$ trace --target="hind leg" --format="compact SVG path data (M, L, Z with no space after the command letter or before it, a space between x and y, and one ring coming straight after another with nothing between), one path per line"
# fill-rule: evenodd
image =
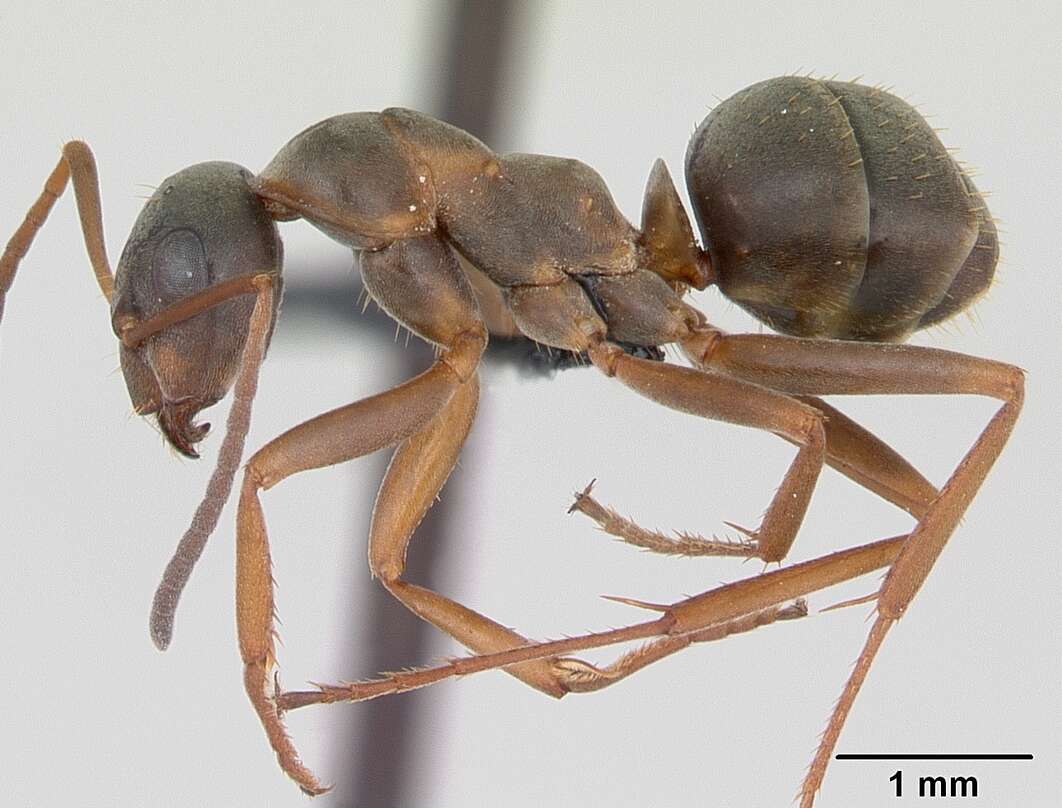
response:
M1020 368L989 360L918 346L811 340L765 335L716 336L697 357L701 363L796 395L921 394L956 394L989 396L1003 403L935 497L918 516L918 522L889 571L877 596L877 619L829 721L801 790L801 808L810 808L848 714L889 628L902 616L926 580L943 549L1007 441L1021 411L1024 397L1024 376Z

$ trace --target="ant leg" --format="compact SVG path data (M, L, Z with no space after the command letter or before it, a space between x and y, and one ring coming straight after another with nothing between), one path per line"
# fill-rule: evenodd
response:
M688 557L703 556L729 556L746 558L757 555L757 547L753 542L705 536L685 531L677 531L672 535L645 528L614 510L599 503L591 494L596 478L581 491L574 494L574 500L567 513L580 512L596 522L600 529L626 543L657 554Z
M793 395L796 399L814 408L824 416L823 424L826 437L826 463L860 485L919 519L937 495L937 489L906 460L879 438L821 399L810 395ZM690 556L749 556L749 545L745 542L706 537L683 531L672 535L644 528L610 508L602 505L591 495L593 483L577 494L569 512L578 511L592 518L603 531L635 546L660 554ZM690 360L706 371L719 371L743 379L742 367L713 367L691 350ZM694 339L712 344L715 329L698 329Z
M393 389L321 415L291 429L262 448L247 463L237 514L237 625L246 689L282 768L308 795L326 791L311 772L302 764L277 712L270 673L274 665L274 600L267 530L258 493L301 471L336 464L400 442L423 430L446 406L451 399L471 383L487 341L473 298L448 246L436 236L400 241L362 257L362 273L366 286L385 310L401 312L403 322L442 348L431 368Z
M919 519L937 494L937 489L908 462L882 440L821 399L813 396L795 395L794 398L814 408L823 415L826 438L826 463L857 483ZM635 546L660 554L688 556L749 556L749 543L706 537L684 531L671 535L644 528L610 508L602 505L591 495L592 483L577 494L569 512L578 511L592 518L603 531Z
M823 415L827 439L827 464L863 487L918 518L924 513L938 493L937 489L903 457L878 437L820 398L806 395L792 396L813 407Z
M618 682L632 674L695 643L719 640L779 621L803 618L807 613L806 601L799 599L787 606L773 606L680 635L668 636L668 617L616 630L541 643L529 643L502 651L454 659L441 665L386 674L380 678L333 685L317 683L315 691L283 691L276 694L277 709L285 711L316 704L363 701L425 687L446 679L499 668L511 672L541 661L550 661L557 676L563 675L565 691L575 693L595 692ZM656 635L666 635L625 654L607 667L598 668L559 654L605 646L633 639L641 639Z
M822 416L813 408L777 391L727 376L628 356L617 346L600 341L589 348L590 359L605 375L614 376L636 392L669 408L699 416L762 429L779 434L800 447L769 506L759 529L752 534L753 543L722 543L727 555L740 554L757 557L768 562L779 561L785 557L800 526L825 457L826 439Z
M664 637L650 642L625 654L607 666L586 671L574 667L565 683L571 692L581 693L597 691L616 683L649 665L686 648L692 644L719 640L780 621L798 619L808 615L806 600L801 598L786 606L774 606L685 634Z
M365 700L425 687L445 679L609 645L658 636L665 638L647 649L645 661L641 664L636 660L607 667L604 672L619 669L624 676L686 645L677 640L689 636L695 641L721 638L775 620L801 616L801 603L775 611L777 605L889 565L895 559L907 537L899 536L838 552L722 586L666 606L619 598L615 600L663 613L659 618L617 629L524 646L493 653L455 659L433 667L394 672L372 680L333 685L318 685L316 691L290 691L277 695L276 702L281 711L314 704ZM589 681L570 688L574 691L600 689L605 684ZM599 671L602 680L622 678Z
M780 372L765 376L765 369L747 355L750 343L756 339L750 335L727 335L716 329L706 326L697 329L681 343L685 353L695 365L708 372L719 372L785 392L819 410L824 416L827 435L827 463L855 482L918 518L923 514L939 492L910 463L884 442L823 400L801 390L818 390L818 386L805 377L797 387L792 386L793 378L800 370L777 368ZM821 340L812 341L781 337L791 342L823 344ZM830 388L829 393L841 392Z
M397 449L378 494L370 532L369 565L391 593L415 613L481 655L530 645L532 641L478 613L435 592L401 580L409 541L454 466L473 417L478 389L474 379L457 392L444 410L425 429L407 440ZM585 692L601 689L695 642L715 640L774 622L807 615L804 605L782 607L773 606L688 636L664 638L626 655L604 669L574 658L540 659L508 667L506 671L537 690L559 698L570 692Z
M5 297L13 282L18 265L29 249L35 236L46 220L53 206L65 189L68 181L72 178L83 235L94 273L101 290L109 302L113 294L113 276L107 256L103 237L102 214L98 178L94 157L87 144L80 141L71 141L64 145L61 158L46 181L43 191L27 213L25 219L8 242L0 260L0 320L2 320Z
M300 761L278 715L271 693L273 684L269 675L275 663L273 579L265 521L258 494L297 472L343 462L399 442L427 425L464 383L477 364L486 342L482 334L465 333L461 333L426 372L385 392L320 415L297 426L267 444L248 461L238 507L237 524L237 622L240 650L244 665L245 687L283 770L308 794L320 794L326 790Z
M528 645L530 640L479 613L433 591L402 580L407 549L412 536L454 467L474 417L479 395L478 377L473 377L459 389L449 403L430 424L401 444L395 452L379 490L373 511L369 545L370 568L392 595L413 612L477 653L490 653ZM558 698L568 692L560 678L562 671L555 670L555 660L543 659L515 665L506 671L539 691Z
M369 561L371 569L389 591L410 610L476 652L494 652L527 645L529 640L483 615L434 592L402 580L406 551L413 533L454 466L474 416L479 394L478 381L471 366L461 378L464 383L438 417L402 444L395 453L376 499L370 533ZM484 325L476 305L472 287L457 262L455 253L442 241L433 237L404 241L362 258L362 275L367 289L395 319L435 342L442 342L441 335L457 322L470 331L483 332ZM557 698L568 691L554 670L553 660L540 660L507 671L534 688ZM432 283L439 286L444 275L450 292L459 294L464 308L452 307L450 312L439 306L440 291L427 282L416 264L431 260L440 275Z
M850 709L890 626L904 613L926 579L943 548L1006 443L1020 413L1024 396L1024 376L1020 369L1007 364L931 348L902 345L807 340L773 336L734 335L720 339L708 357L708 364L727 372L739 368L742 376L794 394L969 394L990 396L1004 402L918 521L878 593L878 617L830 719L801 790L801 807L809 808L822 781L829 760Z

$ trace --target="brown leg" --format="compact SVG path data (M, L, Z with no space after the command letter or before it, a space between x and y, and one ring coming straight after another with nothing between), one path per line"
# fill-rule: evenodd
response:
M403 443L395 453L377 497L370 534L369 565L391 593L410 610L477 652L494 652L527 645L529 640L479 613L423 587L401 580L407 548L413 533L452 470L473 419L478 398L478 379L472 378L460 388L438 418ZM463 300L472 301L472 289L447 246L433 239L401 244L364 258L361 271L367 288L397 320L440 343L437 332L452 327L455 312L469 326L483 327L467 302L465 311L452 304L450 312L442 311L439 288L425 289L423 272L411 271L413 262L432 260L447 278L447 289L462 290ZM592 670L592 666L575 660L546 660L534 661L508 669L509 673L544 693L560 698L569 690L563 682L567 668Z
M691 636L696 641L718 638L773 620L799 616L800 605L774 611L777 605L889 565L895 559L907 537L901 536L875 542L729 584L669 605L658 605L623 599L616 600L661 612L660 618L618 629L519 647L504 651L456 659L434 667L391 673L377 679L340 685L318 685L318 690L283 693L276 698L281 711L314 704L365 700L424 687L445 679L609 645L664 635L667 639L658 647L650 646L645 664L619 662L618 667L625 675L667 654L667 640ZM597 682L570 687L574 690L601 689ZM612 667L595 671L602 680L619 677L605 675ZM685 647L679 642L674 649Z
M392 593L411 610L479 654L488 654L531 645L531 641L485 616L432 591L401 580L409 540L452 470L472 421L478 389L474 379L461 388L440 415L421 432L408 439L396 451L379 492L373 514L369 551L370 567ZM539 659L505 668L508 672L535 689L558 698L569 692L584 692L601 689L656 661L695 642L708 641L807 613L795 607L772 607L694 635L664 639L629 654L602 670L581 660L569 658Z
M448 246L434 235L394 243L378 252L361 255L363 281L369 291L398 320L442 348L439 357L428 371L386 392L324 414L291 429L262 448L248 461L240 498L237 522L237 623L246 690L283 768L307 794L317 794L325 790L299 759L276 710L270 673L274 664L274 601L268 538L258 493L301 471L336 464L403 441L420 432L441 413L455 395L466 395L472 381L487 340L471 291Z
M9 241L0 260L0 320L2 320L5 298L20 262L29 249L36 234L43 225L54 204L65 189L68 181L72 177L83 235L97 281L106 299L110 302L113 292L113 277L106 254L102 226L102 214L97 173L94 158L87 144L79 141L70 141L63 147L62 156L47 180L40 196L27 213L23 222Z
M878 617L834 711L802 787L801 807L810 808L848 713L890 626L904 613L926 579L935 562L1005 444L1021 411L1024 395L1024 374L1015 366L934 349L911 346L812 341L772 336L739 335L719 338L705 355L705 364L795 394L970 394L991 396L1004 402L923 514L888 573L878 596Z
M339 463L396 443L425 428L474 371L486 342L482 334L462 334L451 349L443 353L431 368L415 378L384 393L326 413L289 430L256 453L247 464L239 505L237 523L237 624L246 688L284 771L308 794L319 794L326 790L300 761L277 713L271 693L273 684L270 675L274 662L274 611L272 575L267 532L258 493L297 472Z
M820 398L809 395L792 396L821 413L826 437L826 463L857 483L919 519L937 495L937 489L909 463L883 441ZM591 494L593 483L577 494L569 512L578 511L592 518L603 531L637 547L665 555L700 556L749 556L753 548L749 543L699 535L683 531L672 535L644 528L610 508L601 505ZM726 367L727 372L739 377L741 368Z
M590 347L590 358L602 372L615 377L637 392L669 408L700 416L775 432L799 446L799 450L769 506L759 529L752 534L753 542L749 544L704 541L705 554L751 555L769 562L780 561L788 553L804 515L825 456L826 438L821 416L816 410L782 393L731 377L632 357L615 346L602 342ZM723 553L711 553L718 547ZM581 508L578 499L574 507Z
M695 643L714 641L745 632L783 620L798 619L807 615L807 604L802 598L787 606L774 606L731 620L715 624L691 633L665 637L648 643L627 653L605 668L596 668L584 675L577 669L572 669L566 683L571 692L592 692L603 689L658 661Z
M827 441L826 463L858 484L918 518L923 514L938 493L937 489L907 461L883 441L822 399L814 396L796 395L797 399L813 407L823 414Z
M671 535L645 528L611 508L602 505L591 495L596 479L581 491L574 494L575 498L567 513L580 512L594 520L605 533L614 536L631 545L658 554L692 557L697 556L733 556L745 558L756 555L756 545L747 541L737 541L715 537L709 538L696 534L683 531Z
M453 469L474 417L479 393L478 379L474 377L460 388L446 407L429 425L399 446L392 459L377 496L370 529L369 560L372 571L395 597L418 616L449 634L467 647L479 653L489 653L528 645L530 640L484 616L433 591L401 580L408 546L414 532ZM553 668L553 660L537 660L508 668L508 672L532 687L555 697L562 697L567 691Z
M567 692L580 693L595 692L618 682L641 669L695 643L719 640L782 620L798 619L807 615L806 603L800 599L788 606L773 606L680 635L667 636L670 619L666 617L616 630L537 644L532 643L502 651L455 659L442 665L387 674L377 679L334 685L319 684L316 691L287 691L277 694L276 703L281 712L311 705L345 701L358 702L417 689L451 678L499 668L510 671L547 659L551 660L553 672L562 675ZM607 667L597 668L575 659L556 655L654 636L666 635L626 654Z

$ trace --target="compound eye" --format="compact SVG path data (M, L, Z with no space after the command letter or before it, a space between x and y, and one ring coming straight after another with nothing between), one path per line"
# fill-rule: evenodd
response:
M157 295L166 305L175 302L205 289L209 282L209 274L204 246L198 235L192 229L177 229L167 234L157 246L153 257L152 270Z

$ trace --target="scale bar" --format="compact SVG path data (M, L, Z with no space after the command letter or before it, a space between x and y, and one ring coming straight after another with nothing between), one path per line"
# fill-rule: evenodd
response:
M1023 754L836 754L834 759L841 760L1033 760L1033 754L1021 753Z

